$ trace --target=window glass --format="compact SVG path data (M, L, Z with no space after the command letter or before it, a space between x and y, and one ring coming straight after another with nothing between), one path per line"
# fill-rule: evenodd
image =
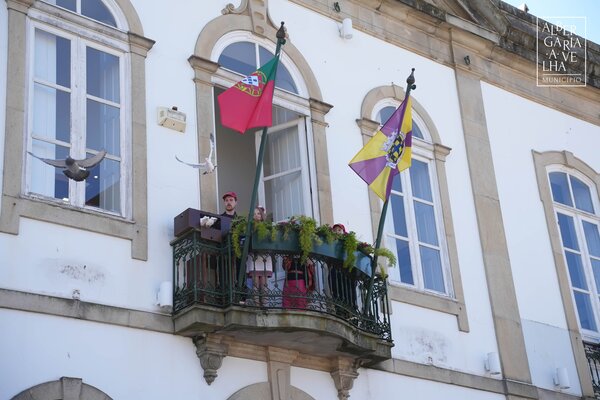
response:
M101 0L82 0L81 5L81 11L82 15L86 16L95 20L106 24L111 26L116 27L116 23L115 19L112 14L106 6Z
M390 195L391 209L391 213L393 217L394 230L395 234L404 237L408 237L408 233L407 228L405 215L404 200L403 196L393 194Z
M550 179L552 194L554 201L568 206L572 206L573 204L570 193L566 174L561 172L551 172L549 175Z
M574 176L570 176L571 180L571 184L575 201L576 208L590 213L594 213L594 210L591 197L590 191L588 186Z
M105 158L102 162L93 168L90 173L90 177L86 181L85 205L96 207L106 210L116 212L120 212L120 162ZM88 153L88 157L94 156Z
M411 261L410 252L409 246L407 240L396 239L397 259L401 282L413 285L414 283Z
M64 200L69 201L68 179L61 170L45 163L40 160L31 158L32 178L30 184L30 191L37 194ZM38 140L32 140L32 153L39 157L53 159L65 159L69 154L69 148L52 144Z
M587 286L581 258L579 254L568 251L565 251L565 254L569 271L572 286L580 289L587 290Z
M413 193L415 197L428 201L432 201L432 195L430 182L429 177L428 165L420 160L413 159L410 168L409 168Z
M120 99L119 57L115 56L87 46L86 50L87 54L86 64L87 76L86 84L88 94L107 100L118 103Z
M579 247L575 230L574 222L572 217L559 213L558 214L558 221L562 239L563 247L575 250L579 250Z
M48 3L57 5L58 6L67 9L71 11L76 12L76 0L46 0Z
M70 140L70 93L35 83L33 97L34 110L33 119L33 130L32 134L36 137L51 140L58 140L68 143Z
M70 88L70 72L71 44L69 40L38 29L35 30L34 79L46 83L51 83Z
M419 202L415 200L414 203L418 238L420 242L438 246L438 240L437 236L435 218L433 206Z
M583 329L587 329L593 331L597 331L596 323L594 317L589 295L581 292L575 291L574 293L575 301L578 313L581 326Z
M423 267L424 285L426 289L433 290L441 293L445 293L444 281L440 256L440 254L438 250L423 246L419 246L420 250L421 262Z
M296 86L289 72L285 66L280 62L279 62L276 74L276 79L275 84L278 88L294 93L298 93ZM259 45L259 51L260 65L263 65L273 58L274 54Z
M110 154L120 156L120 110L119 108L88 99L87 102L86 138L86 148L99 151L103 149Z
M256 65L255 44L248 42L237 42L229 45L225 48L218 59L218 63L223 67L246 76L257 70Z
M584 220L583 223L584 232L588 248L588 252L589 252L591 256L600 258L600 237L597 225Z

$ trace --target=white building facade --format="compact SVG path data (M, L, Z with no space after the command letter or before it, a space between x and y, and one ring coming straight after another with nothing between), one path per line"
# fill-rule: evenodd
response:
M159 4L140 0L6 0L0 7L0 253L0 399L347 399L439 398L450 399L591 399L600 394L594 361L600 359L600 48L588 41L586 61L573 70L585 70L587 87L536 86L536 17L499 1L405 0L304 0L172 1ZM392 336L363 332L339 316L233 304L169 310L156 304L161 283L176 281L173 218L188 208L223 213L221 193L236 190L240 215L248 213L261 131L241 135L220 125L216 96L272 57L281 20L287 30L274 98L274 119L257 197L275 221L306 214L322 224L342 223L363 242L374 243L383 204L347 164L405 97L407 75L415 68L413 164L393 185L384 227L384 245L398 257L397 266L388 269L386 298L380 303ZM87 158L105 149L108 155L84 182L76 182L36 158ZM174 160L202 161L209 151L211 134L215 139L216 172L204 175ZM163 107L186 115L183 132L158 124L157 115ZM342 37L342 20L352 19L351 37Z

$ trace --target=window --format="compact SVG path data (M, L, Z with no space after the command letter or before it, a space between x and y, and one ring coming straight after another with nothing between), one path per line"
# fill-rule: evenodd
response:
M8 42L15 45L7 60L7 73L11 78L10 93L6 102L7 125L12 127L4 137L4 148L12 149L13 159L5 165L2 189L3 200L0 204L0 232L19 234L20 217L24 217L130 240L133 259L147 260L147 190L146 181L147 157L146 144L145 57L155 42L144 36L140 20L129 0L48 0L31 2L7 2L9 9L18 6L18 12L9 12ZM90 157L104 148L108 155L90 174L86 181L77 183L69 180L58 170L27 154L28 151L40 157L54 159ZM131 93L140 94L132 98Z
M30 148L32 153L42 158L63 159L69 155L77 159L89 157L104 149L108 152L106 158L91 171L89 178L82 182L76 182L63 175L62 171L31 157L28 160L28 194L58 199L78 207L91 207L122 215L129 214L122 203L127 189L122 157L128 144L124 132L124 114L122 82L124 53L114 48L100 46L70 32L55 29L36 23L32 25L34 46L31 81L33 100L30 104L31 115Z
M93 42L78 30L78 34L66 24L61 24L61 30L35 21L32 25L33 48L31 80L31 91L33 100L30 104L31 119L28 145L34 155L45 158L62 159L69 155L74 158L86 158L104 149L108 152L106 158L91 171L89 178L82 183L67 179L60 170L32 158L28 158L26 193L56 199L77 207L89 207L125 216L130 214L123 203L126 198L128 173L122 168L126 163L122 157L128 144L125 129L123 72L126 61L123 45L111 38L104 38L105 46ZM56 1L57 5L112 26L116 25L114 17L102 2L98 0L93 2L68 1Z
M392 185L385 225L386 246L396 253L398 265L390 272L392 281L427 291L452 296L447 255L440 211L440 201L437 193L434 157L431 143L427 140L419 126L422 122L413 110L413 157L411 167L396 176ZM397 106L386 106L376 113L378 122L383 123L391 116Z
M600 218L598 214L597 196L592 187L576 176L572 171L562 170L555 170L548 173L555 214L561 240L563 254L568 273L572 295L580 327L585 334L593 337L600 338L599 330L600 312Z
M268 137L258 191L258 203L264 205L270 217L275 221L280 221L295 215L315 215L311 190L311 156L308 150L308 144L311 140L311 133L307 121L310 110L306 100L300 93L296 79L281 59L277 71L273 111L273 126L267 130ZM217 160L219 166L218 184L220 192L234 190L243 195L252 192L257 156L262 134L262 129L240 135L221 126L216 97L226 89L217 88L215 93ZM229 85L254 71L273 57L275 53L267 49L268 44L261 44L248 41L251 37L247 36L242 40L238 40L225 46L218 57L221 75L227 78L223 85ZM238 210L245 214L250 201L239 196Z

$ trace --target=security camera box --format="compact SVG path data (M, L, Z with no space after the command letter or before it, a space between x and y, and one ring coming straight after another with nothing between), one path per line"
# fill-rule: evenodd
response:
M227 232L223 233L222 228L222 216L208 212L191 208L188 208L174 218L174 236L179 237L186 234L192 230L196 230L200 232L201 239L217 242L221 242L224 236L226 236ZM200 225L200 219L205 216L217 218L215 222L211 227L205 227ZM227 230L228 232L229 226L228 225Z

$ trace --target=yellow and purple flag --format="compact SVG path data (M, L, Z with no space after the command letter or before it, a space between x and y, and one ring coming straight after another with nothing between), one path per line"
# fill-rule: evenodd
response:
M409 95L398 108L366 145L354 156L349 165L369 186L383 201L387 200L391 191L393 178L411 165L412 127L412 103Z

